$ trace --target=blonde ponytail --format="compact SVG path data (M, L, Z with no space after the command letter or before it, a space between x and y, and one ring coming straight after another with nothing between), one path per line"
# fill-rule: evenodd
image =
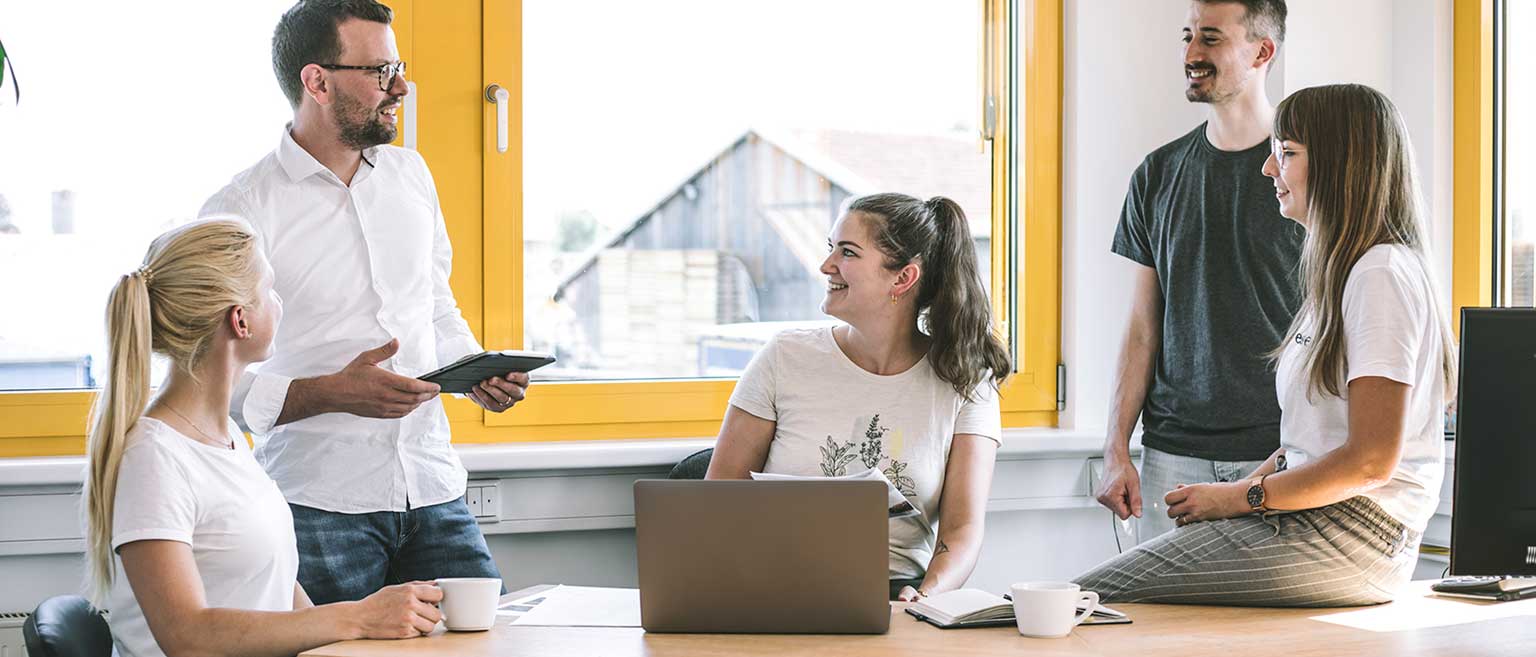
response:
M89 525L87 550L90 557L90 599L101 608L112 583L111 531L117 475L127 432L143 413L150 395L150 300L144 274L137 272L120 278L109 299L106 317L108 344L108 374L104 385L93 406L88 444L89 473L84 490L84 501Z
M86 521L87 591L92 603L101 609L114 581L114 562L111 545L117 481L127 434L150 403L151 352L165 354L176 368L189 372L206 352L224 315L235 305L254 306L261 274L255 236L246 224L237 220L219 219L195 223L160 236L151 245L142 268L120 278L107 303L108 370L104 385L93 405L87 449L88 471L83 493Z

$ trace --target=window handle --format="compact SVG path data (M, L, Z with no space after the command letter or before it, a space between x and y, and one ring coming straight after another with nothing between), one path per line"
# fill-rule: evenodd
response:
M996 135L998 103L998 82L999 30L994 0L979 0L981 15L980 40L978 75L981 79L979 105L979 136L982 142L992 141Z
M496 104L497 153L506 153L508 140L507 134L508 130L507 106L509 98L509 91L493 83L485 89L485 95L486 101Z

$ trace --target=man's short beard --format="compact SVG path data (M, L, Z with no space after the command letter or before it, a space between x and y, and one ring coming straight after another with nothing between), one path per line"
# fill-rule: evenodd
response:
M339 93L334 108L334 114L338 124L340 141L349 147L360 151L367 148L392 142L395 138L397 131L395 126L379 120L379 109L365 106L354 98Z
M1216 104L1222 104L1238 95L1238 91L1225 92L1219 88L1215 88L1214 83L1211 89L1186 88L1186 97L1188 101L1193 103Z

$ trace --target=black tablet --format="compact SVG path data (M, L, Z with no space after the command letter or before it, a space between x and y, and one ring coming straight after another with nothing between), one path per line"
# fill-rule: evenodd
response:
M438 384L442 392L463 394L471 391L476 384L495 376L504 376L513 372L528 372L556 361L553 355L541 352L506 350L479 353L464 357L453 363L418 377L421 380Z

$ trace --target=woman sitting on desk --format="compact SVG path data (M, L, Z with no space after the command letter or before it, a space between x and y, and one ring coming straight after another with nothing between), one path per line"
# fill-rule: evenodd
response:
M755 356L738 383L725 417L706 478L744 479L752 472L837 476L878 468L923 515L891 519L889 560L892 598L908 600L961 587L973 570L983 539L984 509L1001 434L997 386L1011 369L1008 352L992 332L988 299L978 274L974 246L964 213L955 202L941 196L925 201L899 194L877 194L856 199L834 225L822 271L829 279L822 310L847 324L779 333Z
M1443 470L1443 405L1454 385L1454 346L1428 264L1425 229L1407 131L1394 105L1378 91L1359 85L1334 85L1300 90L1278 106L1272 153L1263 171L1274 180L1282 213L1307 229L1302 262L1303 304L1284 341L1270 356L1277 361L1277 392L1281 408L1281 448L1245 481L1180 486L1165 498L1178 529L1111 560L1075 580L1107 602L1154 602L1260 606L1339 606L1387 603L1414 572L1421 535L1436 508Z
M122 277L112 291L107 310L109 373L93 410L85 499L89 584L93 604L107 611L117 654L127 657L175 655L289 655L346 638L406 638L429 632L441 616L434 605L442 593L430 584L413 583L388 587L360 601L314 607L297 580L298 558L291 513L280 491L259 465L227 415L232 385L248 364L268 358L283 306L273 290L273 272L244 222L212 219L164 234L151 245L143 267ZM171 369L157 396L150 398L151 350L168 358Z

